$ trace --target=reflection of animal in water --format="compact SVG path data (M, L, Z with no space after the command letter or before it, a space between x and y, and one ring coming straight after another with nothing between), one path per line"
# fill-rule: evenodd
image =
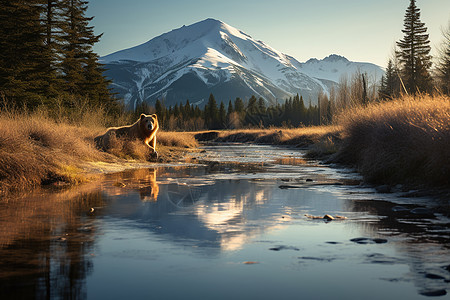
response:
M104 150L108 150L110 147L111 138L114 134L117 137L123 137L129 139L137 139L141 140L151 149L152 155L157 157L156 146L156 134L159 128L159 125L156 114L149 115L141 114L140 118L132 125L117 127L113 127L108 129L105 134L96 137L94 140L97 146L98 147Z
M104 191L110 196L114 196L121 195L125 193L129 193L130 190L139 192L141 202L142 201L149 201L156 202L159 194L159 187L156 178L157 170L152 168L148 169L140 169L132 170L114 174L114 183Z
M147 171L148 173L144 178L145 185L144 186L139 188L140 197L142 201L149 201L156 202L158 197L159 191L159 187L156 181L156 173L157 173L156 169L142 169L143 171ZM143 181L142 180L143 177L140 177L139 181Z

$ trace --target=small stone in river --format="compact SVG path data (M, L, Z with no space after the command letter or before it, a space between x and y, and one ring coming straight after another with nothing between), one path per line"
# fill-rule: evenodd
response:
M377 192L382 193L390 193L391 191L391 187L388 185L380 185L382 186L378 186L375 188Z
M443 296L447 294L446 290L436 290L432 291L426 291L420 292L421 295L426 296Z
M312 182L314 180L309 178L308 178L307 177L306 182Z
M396 212L409 211L409 209L405 207L401 206L394 206L392 209L392 211Z
M299 249L295 247L291 246L287 246L281 245L281 246L270 248L268 249L274 251L286 250L290 250L299 251Z
M372 238L358 237L360 238L354 238L349 241L351 241L360 244L374 244L372 243L381 244L389 242L385 239L379 238L370 239Z
M442 267L443 269L448 271L449 273L450 271L450 265L446 265L448 266L444 266Z
M432 215L433 213L430 209L426 208L415 208L410 211L410 212L417 215Z
M368 238L361 237L359 238L354 238L349 240L352 242L354 242L360 244L366 244L370 241L369 240Z
M379 238L375 238L371 240L378 244L387 243L387 240L385 239Z
M431 279L445 279L445 277L438 275L430 273L427 273L425 276L426 278Z

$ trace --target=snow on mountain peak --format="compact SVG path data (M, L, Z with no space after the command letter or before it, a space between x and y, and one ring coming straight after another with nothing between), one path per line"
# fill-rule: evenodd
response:
M343 62L349 62L348 59L342 56L336 54L333 54L329 55L330 56L324 58L323 61L330 62L342 61Z
M330 83L321 79L337 82L341 73L353 70L355 66L344 57L334 54L327 57L322 60L312 59L303 64L243 32L221 21L210 18L191 25L181 27L156 37L145 43L134 47L116 52L101 58L108 70L106 74L113 80L113 87L133 108L142 101L153 102L158 98L172 99L177 102L190 98L192 103L204 100L212 92L219 97L235 98L240 97L246 98L252 95L264 98L268 101L287 98L298 93L317 102L318 90L327 90Z

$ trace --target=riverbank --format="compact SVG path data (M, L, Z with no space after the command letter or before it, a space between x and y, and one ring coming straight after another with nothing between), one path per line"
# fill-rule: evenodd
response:
M77 184L92 180L98 171L107 172L125 168L137 167L148 164L147 160L149 152L145 144L135 141L131 142L117 141L112 149L107 152L99 151L94 144L94 137L104 132L106 128L95 124L91 126L75 125L65 122L58 122L42 113L21 113L17 112L1 112L0 117L0 195L4 196L11 193L27 191L40 186L61 186ZM159 162L169 162L177 160L183 156L185 152L196 148L198 144L191 133L173 133L160 131L158 135Z
M396 185L406 185L410 188L440 188L449 189L450 183L450 100L447 96L417 96L416 98L408 97L385 102L376 103L363 107L354 108L343 112L335 118L336 126L326 126L291 129L257 129L201 132L195 135L199 141L230 142L246 142L277 145L289 145L308 149L308 156L330 162L342 164L353 167L364 176L365 181L379 185L384 185L383 190L389 191Z
M337 153L332 157L333 161L354 166L364 177L366 181L386 185L407 184L413 186L450 187L450 98L445 96L436 97L424 96L406 97L392 101L373 104L344 112L336 120L342 129L341 134L342 142Z

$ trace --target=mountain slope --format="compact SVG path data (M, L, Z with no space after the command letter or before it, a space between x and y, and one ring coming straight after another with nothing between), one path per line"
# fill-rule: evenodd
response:
M380 77L383 71L377 66L370 64L353 63L341 57L333 55L320 61L310 60L303 64L293 58L274 49L261 41L257 41L241 31L222 22L212 19L207 19L200 22L173 30L138 46L113 53L101 58L107 69L106 75L113 80L112 88L123 98L130 110L143 101L152 104L158 99L164 99L167 106L189 99L191 103L201 105L205 103L210 93L214 93L216 99L226 101L238 97L247 98L253 95L264 98L269 103L285 99L298 93L314 103L320 90L326 90L335 83L343 73L358 70L369 73L378 72Z

